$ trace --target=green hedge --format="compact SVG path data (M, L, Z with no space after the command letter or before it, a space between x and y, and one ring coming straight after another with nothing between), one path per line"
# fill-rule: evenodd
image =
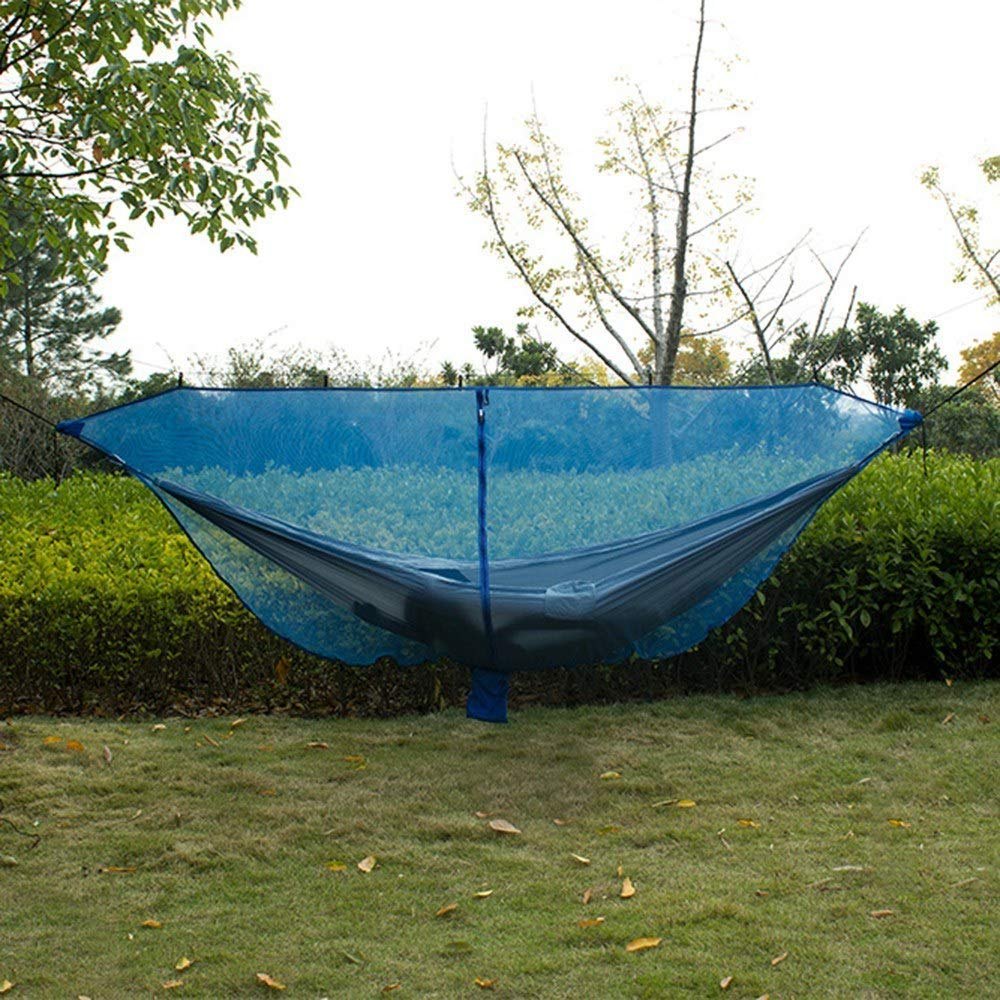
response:
M67 709L189 706L209 703L380 714L435 707L461 699L467 677L461 668L443 662L405 670L383 663L365 670L333 665L299 652L263 629L221 583L156 502L138 483L122 477L80 474L59 485L0 477L0 712L21 708ZM989 674L1000 637L1000 459L982 462L931 452L925 479L920 455L884 455L826 505L749 606L694 651L670 660L520 676L515 695L522 701L578 701L652 695L679 688L779 689L829 681Z

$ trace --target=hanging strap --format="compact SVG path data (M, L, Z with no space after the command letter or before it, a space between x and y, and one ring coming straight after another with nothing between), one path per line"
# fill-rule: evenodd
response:
M954 390L947 396L929 409L922 415L926 418L946 404L952 401L966 390L989 374L1000 366L1000 358L974 377Z
M1 392L0 393L0 399L25 413L50 426L53 430L57 429L57 424L53 421L34 410Z
M478 527L479 589L482 619L488 645L489 669L476 668L472 672L472 685L467 701L467 716L482 721L507 722L507 708L508 676L496 670L496 645L492 619L487 524L487 467L486 408L489 404L489 389L480 386L476 390L478 474Z

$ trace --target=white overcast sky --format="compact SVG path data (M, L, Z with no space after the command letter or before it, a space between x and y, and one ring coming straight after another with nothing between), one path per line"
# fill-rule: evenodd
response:
M174 222L140 231L131 254L115 252L100 290L125 316L113 344L132 348L138 374L269 334L276 345L337 346L359 357L391 350L404 354L433 341L432 361L470 358L470 327L479 323L512 326L526 295L498 261L481 249L486 230L457 197L451 162L471 173L478 163L484 106L493 139L516 137L534 99L565 153L566 173L595 197L598 213L627 225L632 208L612 178L592 179L598 137L622 73L642 84L648 96L675 107L687 75L694 36L695 0L618 0L614 3L508 0L501 4L446 2L319 3L314 0L246 0L245 7L218 26L215 44L232 52L243 68L258 72L272 95L299 200L258 227L259 257L234 249L224 255ZM939 318L943 345L953 362L963 346L1000 328L1000 315L988 313L971 286L951 283L956 255L944 211L917 182L922 165L938 164L947 184L986 201L974 170L977 159L1000 152L995 83L1000 4L982 0L846 0L825 4L788 0L710 0L706 47L706 80L753 104L722 162L726 169L755 178L757 213L739 248L747 259L765 260L811 228L816 249L840 247L870 227L843 283L885 310L901 304L920 319ZM727 75L718 62L736 53L744 60Z

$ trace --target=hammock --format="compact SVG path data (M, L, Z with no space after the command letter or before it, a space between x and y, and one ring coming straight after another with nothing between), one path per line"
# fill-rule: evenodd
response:
M387 656L406 666L444 655L472 667L471 717L503 722L510 671L675 655L696 644L745 604L819 506L876 455L920 423L920 414L882 406L816 383L792 386L707 388L233 389L181 388L58 426L113 459L150 487L241 601L270 629L314 654L359 665Z

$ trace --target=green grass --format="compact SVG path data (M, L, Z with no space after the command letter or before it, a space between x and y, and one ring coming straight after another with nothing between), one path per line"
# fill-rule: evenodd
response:
M842 688L771 698L694 697L650 705L523 711L505 728L469 722L454 712L386 721L317 721L255 716L230 729L231 718L130 723L21 717L0 730L0 796L4 816L40 837L38 847L0 827L0 853L16 857L16 867L0 867L0 978L15 982L11 997L128 997L161 994L165 980L183 980L175 995L214 998L268 994L254 974L265 971L288 986L286 996L366 997L400 982L399 996L481 996L475 977L499 981L495 995L511 997L946 997L990 995L998 982L996 869L1000 839L996 794L1000 683ZM508 819L522 835L495 835L476 811ZM663 938L659 948L630 955L624 945L641 935ZM638 888L634 899L619 899L619 866ZM370 875L355 867L369 853L378 859ZM604 924L584 930L577 921L601 916ZM195 963L182 974L173 970L182 955ZM434 916L448 903L459 903L451 916ZM694 799L691 809L657 802ZM135 873L101 872L113 865Z

